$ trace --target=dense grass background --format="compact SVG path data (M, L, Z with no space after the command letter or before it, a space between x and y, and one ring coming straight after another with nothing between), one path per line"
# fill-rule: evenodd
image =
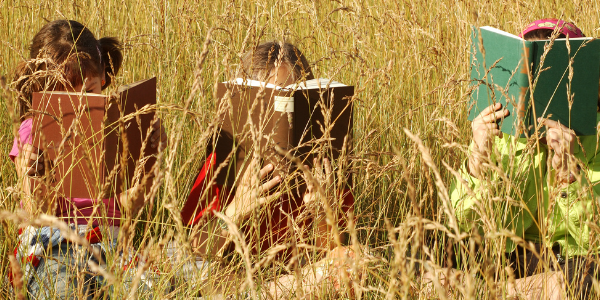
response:
M356 87L353 163L358 241L375 249L378 259L371 261L368 281L362 283L365 298L436 297L432 294L425 295L414 278L420 275L413 269L408 269L404 263L417 252L437 258L437 253L446 247L446 237L438 231L424 231L424 220L431 220L429 229L445 222L439 204L440 186L448 186L453 178L442 163L456 169L465 159L464 151L469 142L471 128L465 118L468 87L468 52L470 25L490 25L516 34L530 21L545 17L558 17L574 22L589 36L597 36L600 25L600 3L593 1L390 1L375 0L355 1L134 1L127 0L67 1L0 1L0 74L10 84L13 68L28 55L28 47L32 37L47 21L64 18L77 20L87 25L97 37L112 36L119 38L124 44L124 64L115 84L123 84L154 76L158 78L158 100L161 105L182 107L190 99L189 107L195 114L184 116L180 110L168 106L160 111L170 137L180 141L175 149L169 149L163 188L137 225L138 230L149 228L139 235L135 245L144 245L152 235L161 236L170 231L177 232L171 207L180 207L187 195L190 177L196 174L202 153L196 150L203 147L200 137L214 117L216 103L213 93L214 83L228 79L235 74L241 54L260 42L278 39L294 43L306 54L317 77L330 78ZM16 211L18 203L10 187L16 184L16 174L8 155L18 123L13 117L14 103L4 84L0 90L0 196L0 210ZM16 224L3 220L0 234L0 277L5 279L8 262L6 258L16 242ZM419 138L432 157L427 165L416 143L405 133L405 128ZM467 298L480 298L487 295L486 288L463 295ZM206 40L210 39L206 60L200 66L198 62ZM0 284L0 298L9 297L7 283L3 279ZM430 166L436 166L441 175L437 180ZM196 79L200 90L192 94L192 86ZM500 253L487 253L493 261ZM389 235L393 227L396 233Z

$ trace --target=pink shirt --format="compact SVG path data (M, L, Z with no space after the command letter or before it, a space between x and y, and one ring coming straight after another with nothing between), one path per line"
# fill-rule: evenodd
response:
M98 225L98 221L102 219L101 223L110 226L119 226L121 215L116 198L102 199L105 207L99 206L94 216L94 206L98 201L93 199L81 198L59 198L56 214L56 216L62 219L67 223L88 224L90 217L94 217L93 226ZM20 138L15 138L9 157L14 161L16 157L19 153L23 144L32 144L32 119L27 119L21 123L18 133Z

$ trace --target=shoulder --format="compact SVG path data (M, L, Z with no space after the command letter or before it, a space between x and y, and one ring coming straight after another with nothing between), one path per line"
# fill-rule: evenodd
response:
M32 118L28 118L23 121L22 121L20 126L19 128L19 132L31 132L33 123L33 119Z
M28 143L32 143L32 139L31 134L33 125L33 121L30 117L21 123L19 130L19 137L22 144Z
M9 156L13 161L19 153L22 145L27 144L32 144L32 138L31 134L32 128L32 119L28 118L21 122L18 132L18 136L15 137L12 148L9 154Z

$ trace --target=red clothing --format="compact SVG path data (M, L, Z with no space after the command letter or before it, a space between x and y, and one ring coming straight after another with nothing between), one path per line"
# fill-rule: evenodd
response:
M253 250L265 251L274 245L285 243L290 237L294 237L294 232L288 229L288 216L291 216L296 223L298 227L303 228L300 232L307 232L307 230L312 223L312 219L308 218L298 219L301 217L303 209L302 205L303 201L301 197L295 197L291 199L287 196L283 196L279 200L273 202L268 205L268 209L261 211L268 211L269 213L258 217L260 221L260 226L257 234L249 234L249 230L245 230L248 239L254 238L259 240L259 248ZM216 166L216 153L211 153L202 167L198 176L195 181L187 201L182 209L181 214L183 222L189 226L196 224L204 214L209 213L214 210L220 210L222 206L227 205L235 193L235 190L214 182L210 186L209 183L213 179ZM339 221L338 226L345 227L345 213L353 207L354 199L349 190L345 191L343 202L339 211Z

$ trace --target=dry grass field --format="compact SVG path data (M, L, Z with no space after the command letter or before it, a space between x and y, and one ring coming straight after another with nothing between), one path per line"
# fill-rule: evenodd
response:
M458 287L447 292L437 288L425 288L420 279L424 270L443 265L441 258L448 249L472 253L474 244L509 237L498 229L470 239L446 226L448 217L444 210L453 176L450 170L457 170L465 159L470 139L470 123L466 120L469 85L469 37L471 25L490 25L516 34L530 21L546 17L557 17L574 22L589 36L598 36L600 27L600 1L462 1L348 0L322 1L268 0L246 1L173 0L165 1L100 0L0 1L0 188L0 299L13 299L6 279L11 255L17 241L19 187L14 165L8 156L18 125L10 84L14 67L27 56L30 39L48 20L73 19L86 24L97 37L114 36L124 43L124 63L113 87L153 76L157 76L159 112L169 136L169 144L162 161L160 186L156 196L138 217L126 216L124 231L133 238L120 240L152 259L161 271L161 276L150 289L156 298L186 299L204 290L203 296L210 299L212 291L237 289L212 279L202 282L177 279L177 268L163 266L159 252L169 236L185 245L188 241L187 232L181 225L178 213L189 192L190 184L202 162L207 133L216 113L215 83L233 78L239 65L241 55L262 41L281 40L292 42L306 54L316 77L328 78L355 86L354 111L354 147L349 154L355 200L354 223L347 230L353 249L369 249L354 260L353 269L364 276L343 282L339 294L324 288L314 295L327 299L495 299L502 289L502 278L508 277L503 253L492 246L482 247L477 257L464 263L462 271L470 275ZM250 268L252 285L258 291L264 282L288 272L301 276L291 268L276 264L261 266L259 255L250 258L252 266L235 256L225 267L246 274ZM125 298L124 275L114 262L107 261L115 300ZM147 297L150 293L127 294L135 299ZM175 290L168 288L175 281Z

